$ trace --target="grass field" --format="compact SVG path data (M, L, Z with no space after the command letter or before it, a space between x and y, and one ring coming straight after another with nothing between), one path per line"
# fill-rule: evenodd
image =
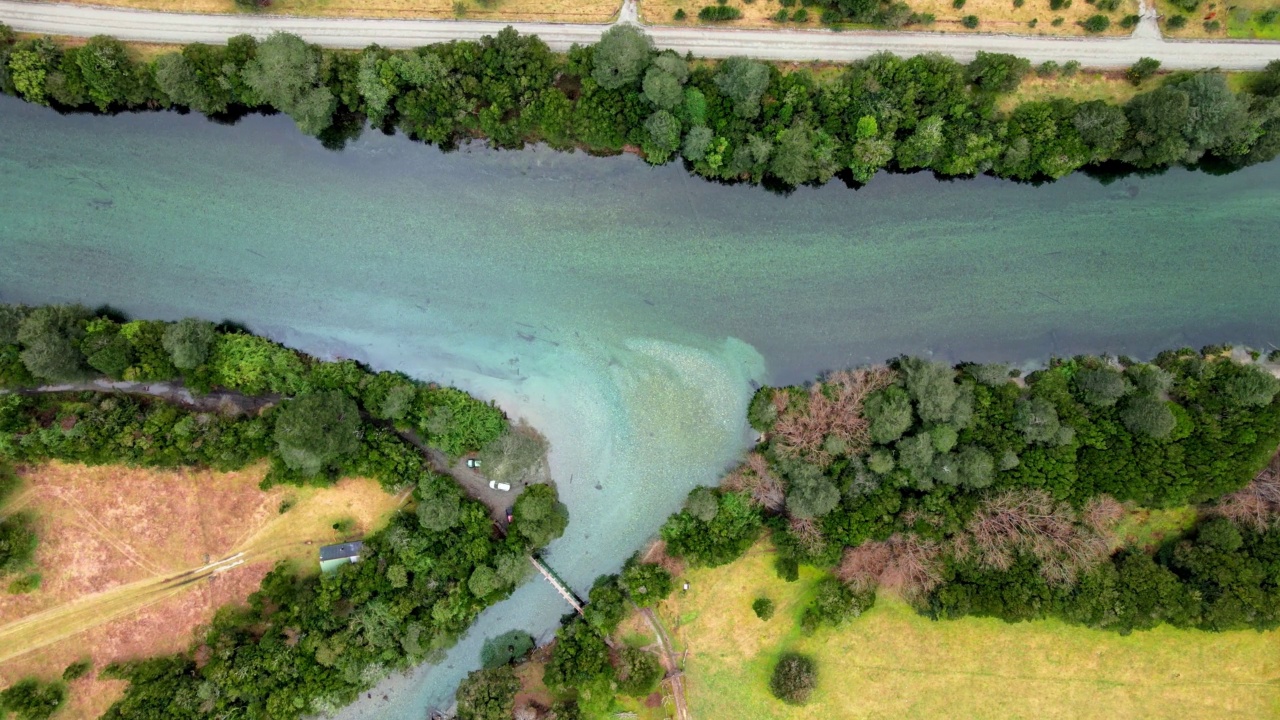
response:
M798 618L818 573L806 569L798 582L788 584L776 578L767 545L759 545L744 559L724 568L688 571L689 593L676 593L661 610L688 653L686 668L692 714L700 720L872 718L1259 718L1280 716L1280 633L1182 631L1164 628L1125 637L1049 621L1015 624L986 619L933 622L918 615L899 599L882 596L873 610L843 628L825 629L808 638L798 630ZM783 650L807 653L819 662L819 686L809 704L800 708L785 706L770 695L766 685L775 660ZM758 620L749 608L753 598L767 595L778 605L776 614L768 623Z
M563 22L597 23L609 21L621 8L621 0L276 0L261 11L270 14L320 16L445 19L459 17L481 20L545 20ZM173 12L204 13L242 13L233 0L72 0L86 4L125 7Z
M314 560L319 545L344 538L331 526L342 519L353 522L349 535L361 535L382 525L402 502L371 480L347 479L330 488L257 488L265 467L234 473L193 471L163 472L114 467L88 467L55 463L20 471L25 486L5 508L35 511L40 539L36 562L43 581L38 591L22 595L0 594L0 687L29 674L52 679L72 662L90 656L99 668L112 661L183 650L191 641L192 631L227 603L242 601L258 587L264 574L279 560L295 560L302 569L318 571ZM76 681L65 718L96 717L114 700L122 686L118 683L89 679Z
M1201 2L1194 12L1185 12L1167 0L1155 0L1163 33L1169 38L1184 38L1229 37L1234 38L1280 40L1280 16L1267 23L1260 22L1267 10L1280 9L1280 0L1234 0L1230 3L1216 2ZM1188 23L1182 28L1173 31L1167 27L1167 20L1177 15L1185 15ZM1218 24L1215 29L1211 29L1214 22Z
M1076 24L1099 11L1094 6L1081 0L1072 0L1070 6L1051 11L1049 0L1026 0L1021 7L1015 7L1012 0L965 0L961 8L954 7L953 0L907 0L913 12L934 14L936 20L933 24L908 26L901 30L998 33L1028 35L1085 35L1084 30ZM710 24L737 27L820 29L821 7L807 8L807 21L800 23L789 20L783 24L773 19L783 6L776 0L730 0L727 4L740 10L743 18L731 22ZM700 25L696 15L703 7L715 4L715 0L638 0L641 17L648 23L667 25ZM1112 19L1112 26L1104 35L1126 35L1132 31L1120 28L1118 23L1125 15L1137 13L1138 0L1123 0L1118 11L1106 14ZM976 29L965 28L961 21L967 15L976 15L981 22ZM677 9L684 9L686 20L678 21L673 18ZM789 16L802 7L797 1L788 11ZM1058 27L1051 24L1058 16L1064 20Z

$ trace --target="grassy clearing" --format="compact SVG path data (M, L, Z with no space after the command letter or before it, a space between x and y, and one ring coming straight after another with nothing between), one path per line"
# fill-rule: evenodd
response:
M1193 526L1199 514L1194 507L1177 508L1157 510L1137 509L1129 512L1115 529L1115 547L1130 546L1146 549L1153 549L1167 539L1181 535Z
M930 25L917 25L901 28L905 31L979 32L1030 35L1076 36L1086 34L1077 23L1100 11L1083 0L1072 0L1070 6L1051 11L1049 0L1026 0L1021 7L1015 7L1012 0L966 0L961 8L956 8L951 0L908 0L913 12L934 14L936 21ZM807 8L807 21L800 23L790 19L784 23L773 19L783 7L777 0L729 0L728 5L741 11L742 18L733 22L712 24L739 27L820 29L821 7ZM667 25L700 25L696 15L703 7L715 4L714 0L640 0L639 10L645 22ZM1138 13L1138 0L1123 0L1118 10L1106 14L1112 19L1112 26L1104 35L1125 35L1132 31L1120 28L1118 23L1124 16ZM970 14L980 18L980 24L975 30L964 27L961 20ZM678 8L685 10L686 18L680 22L673 18ZM786 10L790 18L802 7L798 2ZM1058 17L1064 18L1060 25L1054 26L1051 21Z
M562 22L607 22L620 11L620 0L375 0L276 0L261 12L271 14L313 16L400 18L425 18L448 19L458 17L482 20L546 20ZM186 13L242 13L233 0L74 0L89 4Z
M1052 100L1061 98L1071 100L1078 103L1093 100L1103 100L1116 104L1123 104L1139 92L1155 88L1156 81L1149 81L1141 87L1135 87L1124 78L1123 73L1117 72L1101 73L1080 71L1068 78L1059 74L1046 78L1039 77L1034 72L1024 79L1016 91L999 99L999 109L1008 112L1023 102Z
M1010 625L997 620L973 619L936 623L918 615L900 599L882 596L873 610L847 626L806 637L798 630L798 618L818 573L805 571L798 582L789 584L775 578L767 545L758 546L745 558L725 568L689 571L690 592L674 595L662 609L688 653L687 671L692 714L700 719L777 718L816 720L830 718L1274 718L1280 711L1280 633L1182 631L1165 628L1126 637L1049 621ZM768 694L768 678L778 654L785 650L806 653L818 660L820 681L811 703L801 708L785 706ZM749 604L760 595L773 598L778 611L768 623L755 618Z
M152 471L112 466L94 468L54 463L20 471L25 487L8 505L36 513L41 541L35 561L44 578L40 590L24 595L0 595L0 687L29 674L51 679L76 660L91 656L99 669L111 661L162 654L186 648L192 631L227 603L240 602L256 589L267 571L279 560L294 560L302 569L315 571L317 546L342 538L331 526L344 517L354 521L353 536L370 532L385 524L404 498L387 495L374 480L347 479L330 488L258 488L265 466L234 473ZM74 684L71 706L63 717L98 717L117 696L124 684L87 678ZM234 559L214 568L205 564L235 555ZM286 499L293 503L283 515L280 510Z
M1232 38L1280 40L1280 16L1267 23L1263 22L1267 10L1280 10L1280 0L1234 0L1230 3L1218 2L1202 2L1194 12L1186 12L1167 0L1155 0L1163 33L1169 38ZM1186 16L1186 25L1179 29L1168 28L1168 20L1179 15Z

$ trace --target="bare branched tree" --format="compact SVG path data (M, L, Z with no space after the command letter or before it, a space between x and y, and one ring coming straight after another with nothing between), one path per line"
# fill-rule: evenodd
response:
M1085 506L1081 514L1081 520L1091 529L1110 540L1116 527L1125 514L1125 508L1120 502L1108 495L1100 495L1091 499Z
M1076 514L1068 503L1056 501L1044 490L1013 490L987 500L971 520L967 529L969 542L956 546L976 555L979 562L986 567L1001 570L1011 567L1019 553L1028 553L1039 560L1042 576L1052 584L1070 584L1084 571L1095 566L1109 554L1110 544L1105 535L1085 524L1077 524Z
M814 518L792 516L788 519L790 532L806 552L816 555L822 552L826 546L826 539Z
M774 430L779 439L779 450L793 456L804 455L821 464L827 464L831 458L824 445L829 437L843 442L849 453L861 452L869 446L869 423L862 413L863 403L868 395L891 384L895 377L894 371L884 367L843 371L831 374L824 381L811 385L805 407L781 410Z
M1220 499L1214 511L1240 525L1263 531L1273 524L1280 523L1280 455L1278 455L1250 483L1240 490L1225 496Z
M722 480L721 485L725 490L747 492L752 502L771 511L780 511L785 503L785 490L783 482L772 473L764 456L759 453L751 453L745 462Z
M881 587L896 590L909 599L919 598L933 589L942 581L938 560L942 546L935 541L925 540L913 534L895 534L886 541L868 541L857 547L847 549L836 572L838 578L859 590Z

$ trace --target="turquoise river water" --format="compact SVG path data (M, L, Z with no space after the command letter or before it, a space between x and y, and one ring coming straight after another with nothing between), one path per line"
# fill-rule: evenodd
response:
M1162 348L1230 341L1265 347L1280 340L1275 276L1280 267L1280 162L1217 177L1180 170L1105 184L1081 175L1039 188L983 178L942 183L927 175L882 175L857 192L836 183L779 196L754 187L707 184L676 166L654 168L633 157L593 158L544 150L446 152L372 132L339 153L325 150L282 117L249 117L233 128L171 113L107 117L65 116L0 97L0 301L109 303L136 316L228 318L318 355L351 357L464 387L535 423L553 443L552 467L573 518L566 535L549 549L551 564L580 592L639 548L694 485L712 483L750 441L742 416L754 382L801 382L823 371L908 353L1033 365L1049 356L1088 351L1143 356ZM548 638L567 607L539 580L488 611L442 663L388 679L342 718L422 718L426 708L445 704L461 675L477 666L481 640L515 626Z

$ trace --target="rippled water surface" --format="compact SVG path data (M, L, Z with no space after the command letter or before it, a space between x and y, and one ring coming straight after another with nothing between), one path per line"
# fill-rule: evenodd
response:
M1280 340L1274 280L1280 261L1280 163L1218 177L1182 171L1103 184L1082 175L1039 188L983 178L940 183L928 175L881 176L857 192L838 184L778 196L757 188L707 184L676 166L652 168L633 157L597 158L549 151L445 153L399 138L371 133L341 152L327 152L281 117L251 117L230 128L176 113L70 118L0 97L0 301L108 303L137 316L229 318L316 354L351 357L462 386L535 423L552 441L554 470L573 517L568 532L549 552L553 566L580 592L638 548L695 484L712 482L748 441L742 416L753 382L799 382L825 370L910 353L1026 364L1081 350L1145 355L1164 347L1234 341L1263 346ZM490 610L441 665L389 680L347 716L420 719L426 707L445 702L462 674L477 665L481 639L515 626L546 636L567 607L539 580Z

